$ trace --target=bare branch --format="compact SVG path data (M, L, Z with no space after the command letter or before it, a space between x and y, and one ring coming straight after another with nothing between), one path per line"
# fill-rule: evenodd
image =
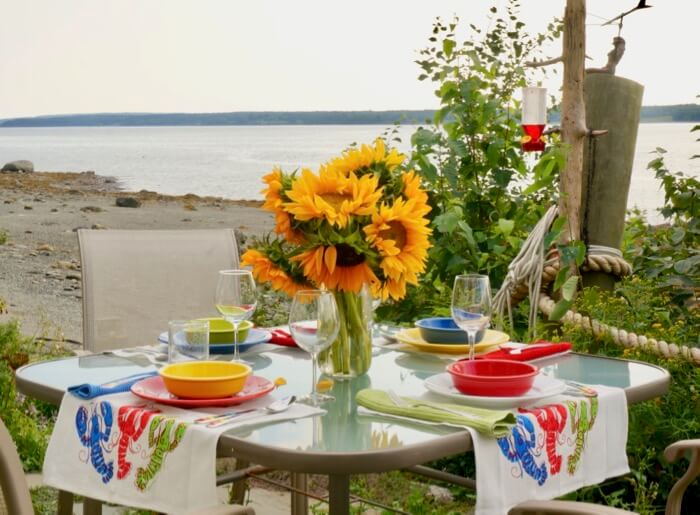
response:
M598 130L588 129L587 135L590 137L597 137L602 136L608 134L609 130L605 129L606 130Z
M549 135L552 134L561 133L561 128L558 126L554 126L543 131L543 136Z
M537 61L526 62L524 66L532 68L542 67L559 63L563 61L563 57L560 56L555 58L547 60Z

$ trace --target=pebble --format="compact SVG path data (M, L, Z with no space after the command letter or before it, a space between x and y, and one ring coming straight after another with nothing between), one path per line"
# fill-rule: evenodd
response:
M60 211L56 208L52 208L51 211L53 213Z
M55 268L67 270L77 270L79 267L77 263L70 261L59 260L51 266Z
M141 202L137 199L133 197L117 197L115 202L116 206L120 207L131 208L137 208L141 206Z
M40 244L36 249L37 251L41 251L50 252L55 250L54 247L48 244Z
M105 211L101 208L102 207L87 205L89 206L84 206L80 208L80 211L85 212L92 212L97 213Z
M444 503L448 503L454 501L454 497L452 493L449 489L435 485L430 485L428 489L427 495L433 498L438 502Z
M32 206L26 205L24 206L24 210L32 210L33 208Z
M107 229L107 227L101 224L93 224L91 228L94 230L103 230Z
M82 281L81 280L81 275L77 274L66 274L65 278L68 280Z

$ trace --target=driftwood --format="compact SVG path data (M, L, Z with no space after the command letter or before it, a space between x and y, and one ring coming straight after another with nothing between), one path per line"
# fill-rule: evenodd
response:
M605 66L601 68L592 68L586 69L586 73L606 73L614 75L616 70L616 67L619 63L625 52L625 42L624 38L618 36L613 38L613 49L608 54L608 60Z

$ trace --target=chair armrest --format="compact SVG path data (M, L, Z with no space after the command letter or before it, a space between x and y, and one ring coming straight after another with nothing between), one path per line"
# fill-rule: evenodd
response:
M691 451L693 455L696 455L700 449L700 439L693 439L691 440L681 440L673 443L666 447L664 454L665 459L669 462L672 463L678 460L687 451Z
M568 501L545 500L541 501L527 501L516 506L509 511L507 515L607 515L629 515L635 512L631 512L607 506L588 503Z
M671 463L676 461L688 451L690 452L690 462L686 472L674 485L668 497L666 505L666 515L680 515L681 511L683 495L686 489L700 473L700 439L694 439L692 440L682 440L669 445L664 452L664 457Z

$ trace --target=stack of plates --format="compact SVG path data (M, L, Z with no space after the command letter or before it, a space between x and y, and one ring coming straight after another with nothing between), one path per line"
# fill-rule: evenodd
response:
M410 329L405 329L395 334L395 338L401 342L412 346L422 351L428 352L454 354L464 354L469 352L469 345L466 343L435 343L429 342L423 339L418 328L412 328ZM484 337L479 343L475 344L475 352L479 353L487 351L499 345L509 342L509 336L505 333L493 330L486 330Z
M537 375L531 389L525 393L519 396L508 397L480 396L464 394L460 392L455 388L449 373L441 373L428 378L423 382L428 390L462 404L478 407L496 409L504 409L529 406L538 403L544 399L564 392L567 388L565 382L541 373Z
M238 344L239 352L243 352L255 345L260 343L264 343L270 340L271 334L266 330L251 328L248 332L246 340ZM226 343L210 343L210 354L230 354L234 352L234 342ZM158 338L159 342L168 345L168 332L162 332Z

